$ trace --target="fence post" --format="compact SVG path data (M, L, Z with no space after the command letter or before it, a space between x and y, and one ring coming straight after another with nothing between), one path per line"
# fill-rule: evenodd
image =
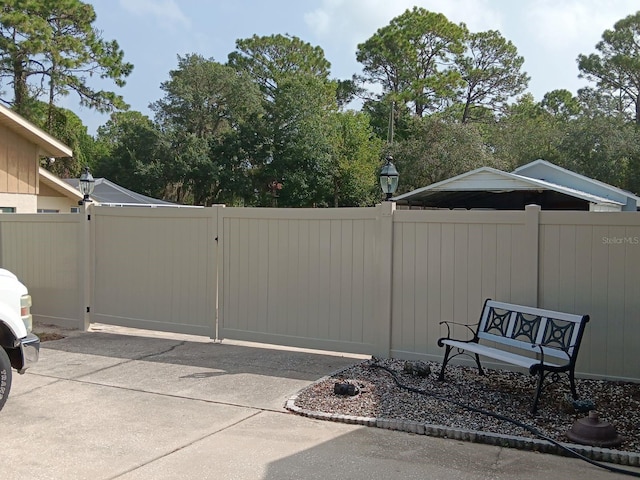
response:
M377 320L376 325L379 332L376 355L386 358L391 356L392 307L393 287L392 283L393 275L393 216L396 209L396 203L388 201L378 205L378 227L377 231L378 239L377 257L378 267L378 290L376 298L376 312Z
M223 258L222 252L223 246L223 221L221 212L225 205L218 204L210 206L212 214L210 220L209 235L211 254L208 267L209 269L208 276L211 280L210 291L212 291L209 306L213 322L210 338L217 342L221 342L220 333L220 308L223 266L221 262Z
M91 216L93 212L93 205L89 202L83 202L83 206L81 210L80 241L81 254L80 259L81 262L79 280L80 284L79 286L82 293L80 301L81 307L79 322L77 327L82 331L87 331L90 326L91 320L91 314L90 310L92 301L93 265L93 260L91 240Z
M538 307L539 270L539 252L540 246L539 227L541 207L538 205L532 204L525 206L525 237L527 254L525 258L525 271L532 282L530 287L525 293L526 297L522 300L526 304L534 307Z

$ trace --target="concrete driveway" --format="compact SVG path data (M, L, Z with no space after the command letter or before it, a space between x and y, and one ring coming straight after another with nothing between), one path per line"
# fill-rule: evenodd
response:
M288 397L317 379L362 358L225 341L220 344L203 337L163 334L98 326L88 333L76 332L64 339L44 343L39 364L23 376L15 375L11 395L0 415L1 456L0 478L122 480L145 479L278 479L510 479L580 479L625 478L574 459L352 425L312 420L289 413L282 407Z

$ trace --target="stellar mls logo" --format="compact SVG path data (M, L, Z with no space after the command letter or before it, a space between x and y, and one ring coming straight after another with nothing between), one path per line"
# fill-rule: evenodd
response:
M602 243L606 245L640 245L640 237L635 236L635 237L628 236L626 237L602 237Z

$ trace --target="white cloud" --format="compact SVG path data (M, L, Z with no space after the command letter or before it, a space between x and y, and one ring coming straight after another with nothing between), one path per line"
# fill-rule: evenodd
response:
M471 30L478 31L500 28L502 15L496 10L492 9L488 0L396 0L392 2L385 0L324 0L319 8L305 14L305 22L314 34L323 39L342 39L351 37L359 41L364 41L372 35L380 28L388 24L391 19L416 6L432 11L442 13L450 20L457 23L464 21Z
M639 6L636 0L610 0L606 2L599 0L539 0L531 3L531 7L528 12L527 19L528 30L540 46L546 49L555 51L562 50L574 50L578 49L592 51L595 45L601 38L603 31L612 28L617 21L635 12Z
M141 16L148 16L152 17L164 28L175 30L176 27L187 28L191 27L191 22L187 16L181 10L174 0L120 0L121 7L130 13Z
M490 0L396 0L391 2L387 0L322 0L319 7L304 14L304 20L310 31L316 37L310 42L322 45L326 55L334 67L334 73L341 77L348 77L360 67L354 59L358 44L367 40L379 29L389 24L392 19L415 6L443 14L451 21L457 23L464 22L471 31L483 31L491 29L500 29L502 24L502 16L497 9L492 9ZM348 58L343 52L352 52Z

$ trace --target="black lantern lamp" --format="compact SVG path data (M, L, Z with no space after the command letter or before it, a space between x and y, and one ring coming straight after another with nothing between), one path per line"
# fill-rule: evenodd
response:
M392 162L394 158L390 155L386 157L385 165L382 168L380 175L380 184L383 192L386 196L385 200L389 201L391 197L396 191L398 186L399 176L398 172L396 168Z
M83 172L80 176L79 181L79 190L83 196L83 200L79 204L83 204L90 201L90 195L93 193L95 185L95 181L89 170L89 166L85 166Z

